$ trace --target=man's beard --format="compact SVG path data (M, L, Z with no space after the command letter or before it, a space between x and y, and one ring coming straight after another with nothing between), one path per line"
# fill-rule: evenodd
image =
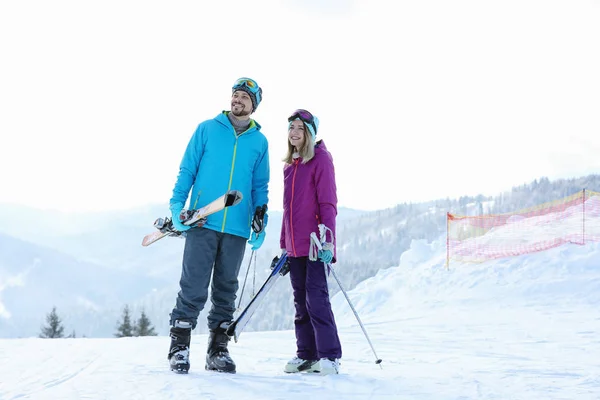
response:
M235 107L232 106L231 111L232 114L236 117L245 117L250 115L251 113L251 111L247 111L245 107L242 107L240 111L235 111Z

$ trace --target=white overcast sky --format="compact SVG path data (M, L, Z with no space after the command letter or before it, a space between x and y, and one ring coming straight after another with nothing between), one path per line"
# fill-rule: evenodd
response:
M492 195L540 177L562 178L600 173L600 0L414 1L334 0L226 1L21 1L0 2L0 201L46 208L79 211L130 208L169 200L184 149L197 124L229 108L231 84L240 76L254 77L264 89L264 100L254 115L270 142L272 175L270 208L282 209L282 158L286 150L287 115L296 108L308 108L321 119L320 135L334 156L340 206L367 209L387 208L398 203L479 194Z

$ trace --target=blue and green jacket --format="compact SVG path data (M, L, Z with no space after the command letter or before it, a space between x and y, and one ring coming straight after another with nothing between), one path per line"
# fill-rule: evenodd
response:
M239 190L243 196L241 203L209 216L204 228L248 238L250 234L251 221L256 207L268 203L268 186L270 174L267 139L260 130L261 126L253 119L246 131L237 135L227 115L229 111L224 111L213 119L207 120L199 124L188 145L180 165L180 169L170 202L172 204L179 202L185 205L191 189L188 208L195 209L205 206L230 190Z

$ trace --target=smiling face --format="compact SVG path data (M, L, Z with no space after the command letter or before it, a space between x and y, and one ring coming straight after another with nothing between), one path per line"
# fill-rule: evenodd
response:
M307 136L306 128L304 124L301 120L295 120L290 123L290 126L288 132L288 139L292 146L294 146L297 152L302 148L306 140L306 134Z
M247 119L252 114L253 108L252 101L250 97L246 91L238 90L233 92L231 100L231 111L233 115L239 119Z

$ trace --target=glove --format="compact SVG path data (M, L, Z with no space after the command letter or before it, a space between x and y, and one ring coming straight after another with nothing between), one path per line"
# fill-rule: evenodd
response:
M282 257L287 254L287 250L284 248L282 248L281 251L280 257Z
M331 263L331 262L333 258L333 252L330 250L319 250L318 253L318 259L323 262L327 264Z
M256 207L252 222L252 230L258 233L262 232L266 228L268 221L267 206L266 204L261 207Z
M262 245L264 241L265 237L265 232L257 233L253 231L249 240L248 241L248 245L249 243L252 247L250 248L254 251L259 249Z
M172 220L173 228L179 232L183 232L188 230L192 227L182 224L180 218L180 214L183 209L183 204L181 203L174 203L170 205L170 209L172 214Z

